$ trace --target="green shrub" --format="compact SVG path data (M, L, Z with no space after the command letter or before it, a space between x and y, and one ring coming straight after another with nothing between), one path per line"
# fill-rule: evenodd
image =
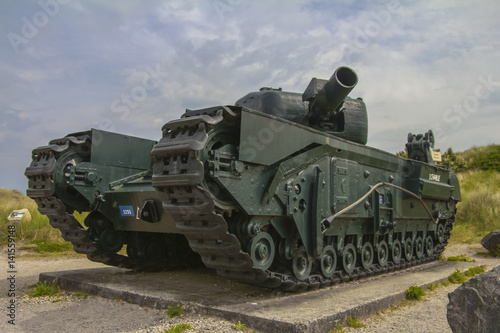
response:
M463 158L458 155L460 154L455 153L451 147L447 149L447 151L442 154L442 160L440 164L444 165L453 170L457 172L463 171L467 169L467 164Z
M424 293L421 287L413 285L406 290L406 296L408 300L421 300L421 299L424 294Z

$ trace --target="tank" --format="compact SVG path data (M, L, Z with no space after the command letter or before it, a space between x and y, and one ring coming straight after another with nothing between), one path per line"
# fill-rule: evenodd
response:
M348 67L339 67L329 80L313 78L302 94L267 88L247 94L232 105L185 111L181 118L164 124L159 142L94 129L69 135L34 150L32 162L25 173L29 180L27 195L37 202L40 212L48 216L52 226L60 230L64 239L72 242L75 252L87 254L89 259L110 265L138 270L162 270L188 265L204 265L222 276L263 287L288 291L307 290L392 271L436 260L444 250L452 228L457 203L462 199L456 174L433 160L434 137L431 131L420 135L408 134L406 146L409 158L404 158L366 145L368 126L366 106L361 98L353 99L347 96L359 81L356 73ZM74 216L74 211L89 213L82 226Z

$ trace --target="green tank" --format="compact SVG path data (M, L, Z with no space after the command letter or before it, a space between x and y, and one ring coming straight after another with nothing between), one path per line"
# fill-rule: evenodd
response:
M357 74L349 67L339 67L329 80L313 78L303 94L267 88L245 95L233 105L186 111L181 118L164 124L159 142L94 129L84 132L71 134L34 150L32 162L25 173L29 180L27 195L37 202L40 212L48 216L52 226L60 230L64 239L72 242L75 252L87 254L89 259L110 265L138 270L158 270L202 264L223 276L264 287L290 291L311 289L396 270L436 260L443 251L451 232L457 202L461 200L458 181L454 172L432 160L433 131L417 135L409 134L406 145L409 159L367 146L367 112L363 100L346 97L358 82ZM89 212L83 227L72 214L76 211Z

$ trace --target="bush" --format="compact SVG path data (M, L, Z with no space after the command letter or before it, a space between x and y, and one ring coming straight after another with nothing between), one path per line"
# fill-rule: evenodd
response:
M406 290L406 296L408 300L421 300L421 299L424 294L424 293L421 287L413 285Z
M455 170L453 171L458 172L466 170L467 166L465 160L455 153L454 152L452 148L450 147L444 154L443 152L441 164L446 166L450 169Z

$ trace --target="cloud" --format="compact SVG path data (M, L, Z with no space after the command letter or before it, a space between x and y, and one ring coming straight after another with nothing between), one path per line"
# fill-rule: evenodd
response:
M369 113L369 145L393 152L402 150L408 132L422 132L434 127L442 130L437 143L443 150L450 146L458 151L499 140L491 126L498 123L500 67L499 6L493 1L474 3L459 1L417 2L391 0L374 2L360 1L251 1L216 0L210 1L127 1L113 2L72 0L60 7L58 13L37 28L37 33L19 46L16 53L7 37L10 32L23 36L23 25L43 9L37 0L18 2L2 2L0 12L0 109L0 145L10 159L1 163L2 170L14 169L21 170L29 163L30 151L56 137L94 127L159 140L162 123L180 116L185 110L233 103L242 96L263 86L280 87L289 91L302 92L312 77L329 78L337 66L348 65L357 71L360 83L350 95L364 97ZM472 102L481 78L491 77L493 83L486 99L478 99L477 110L461 114L453 108ZM1 186L23 189L25 177L18 172L2 179ZM155 81L148 78L158 67L161 74Z

